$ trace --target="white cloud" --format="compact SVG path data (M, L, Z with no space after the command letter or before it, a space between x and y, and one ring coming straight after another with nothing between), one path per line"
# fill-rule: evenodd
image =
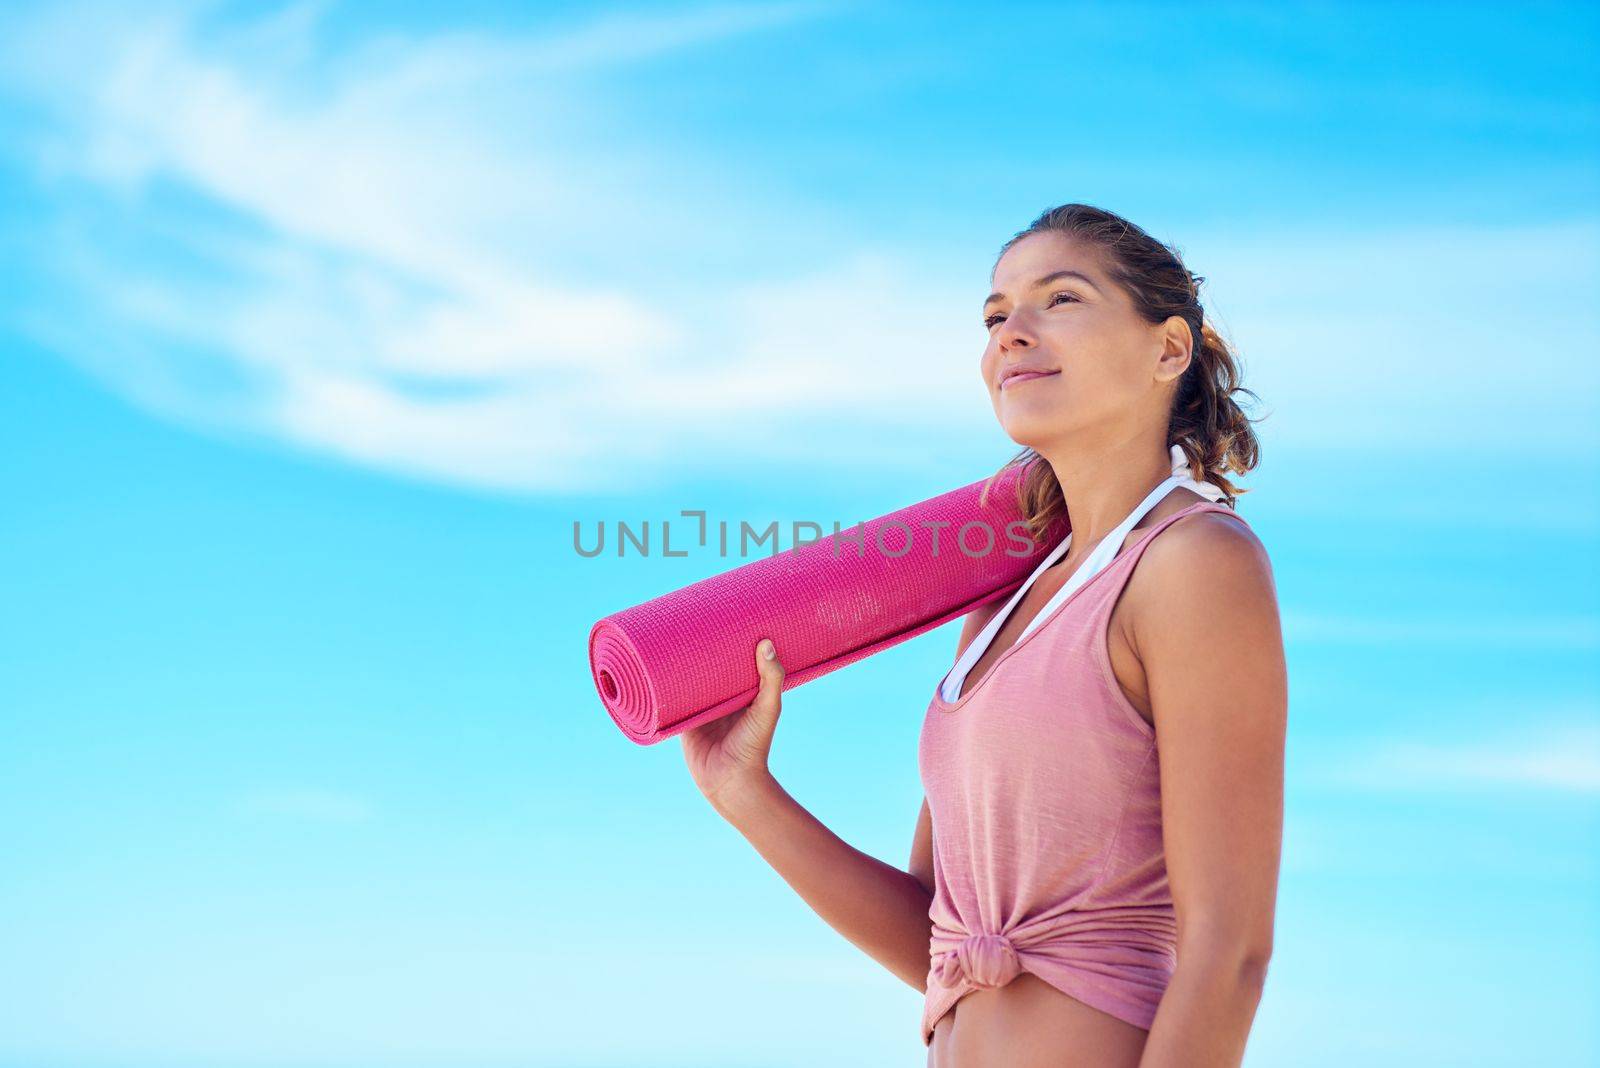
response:
M38 259L69 284L59 301L29 308L25 320L38 336L153 411L193 425L258 435L369 467L454 484L517 491L622 490L666 472L773 460L927 466L968 442L1009 455L975 373L982 340L975 310L986 262L957 278L944 248L891 248L840 224L825 203L803 203L744 179L736 156L674 143L632 122L606 81L621 68L692 49L724 48L834 11L830 4L722 5L669 13L604 13L540 32L383 34L333 48L318 4L302 4L252 22L223 24L206 5L123 12L111 7L58 7L9 28L12 89L55 119L27 157L54 200L32 241ZM1600 341L1600 313L1586 297L1600 277L1594 225L1519 228L1191 235L1184 252L1212 280L1212 307L1243 348L1249 384L1266 398L1271 442L1322 447L1440 444L1464 436L1477 448L1594 449L1600 371L1579 355ZM776 256L764 275L709 266L751 261L752 233Z
M1345 784L1375 790L1426 791L1449 789L1525 788L1591 795L1600 794L1600 721L1591 715L1584 721L1560 723L1508 723L1493 736L1464 739L1393 739L1381 742L1368 751L1332 769L1332 777Z
M1374 616L1345 616L1288 611L1282 615L1285 641L1295 643L1426 646L1440 645L1501 648L1600 648L1600 619L1584 616L1475 619L1447 618L1385 618Z
M600 471L614 485L695 449L779 457L797 451L795 412L873 416L886 400L953 399L975 387L975 358L957 325L960 294L912 279L909 263L869 248L841 249L838 263L754 282L691 278L661 248L704 227L708 242L738 244L738 213L685 154L660 157L584 129L605 119L585 106L582 82L551 83L516 99L516 125L506 126L507 78L518 83L774 26L824 9L815 4L711 9L639 20L607 16L552 38L506 41L461 34L373 44L340 63L320 96L234 55L258 38L246 33L217 48L183 12L92 34L103 78L81 89L59 69L33 72L70 121L49 155L56 167L126 198L136 255L118 255L65 225L51 234L54 257L104 322L35 312L34 330L143 402L177 419L214 425L219 398L162 349L213 353L247 385L229 417L265 434L376 467L486 487L573 490ZM620 274L654 268L682 291L569 280L564 265L586 246L614 247ZM168 181L234 213L220 220L188 207L169 218L151 190ZM152 271L138 260L151 248L204 265L204 273ZM256 31L278 45L316 27L303 12ZM63 54L63 18L33 27L35 54ZM916 352L916 374L884 356ZM839 461L852 454L843 440L830 449Z
M1600 244L1600 224L1588 218L1522 226L1417 225L1374 232L1342 223L1338 231L1312 225L1288 232L1210 236L1183 243L1194 267L1209 278L1210 307L1243 352L1247 385L1262 396L1272 417L1262 428L1277 444L1321 446L1343 452L1398 447L1531 457L1540 451L1557 450L1592 457L1600 446L1600 368L1585 356L1600 340ZM1470 481L1471 468L1449 473Z

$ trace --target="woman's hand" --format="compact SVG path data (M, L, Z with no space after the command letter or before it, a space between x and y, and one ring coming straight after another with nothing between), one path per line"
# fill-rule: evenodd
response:
M769 775L768 762L774 732L781 710L781 690L785 673L771 641L765 640L757 644L755 655L761 686L752 703L744 709L694 727L681 735L685 759L695 784L714 806L734 792Z

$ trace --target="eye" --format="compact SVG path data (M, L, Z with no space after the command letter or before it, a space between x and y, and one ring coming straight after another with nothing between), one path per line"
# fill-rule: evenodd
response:
M1075 294L1069 291L1060 291L1053 294L1047 303L1047 307L1054 307L1060 298L1070 298L1075 302L1083 302ZM988 329L992 329L996 322L1004 318L1000 315L993 315L984 319L984 326Z

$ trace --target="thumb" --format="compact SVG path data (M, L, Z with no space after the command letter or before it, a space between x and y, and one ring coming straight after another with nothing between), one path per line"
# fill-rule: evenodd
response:
M760 676L760 688L749 709L748 717L764 739L769 737L774 730L781 711L781 694L786 672L777 656L774 644L769 638L757 644L755 655L758 672Z

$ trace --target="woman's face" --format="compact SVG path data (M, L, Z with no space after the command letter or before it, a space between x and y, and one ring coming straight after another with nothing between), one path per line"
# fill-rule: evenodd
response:
M1169 409L1171 388L1164 388L1188 366L1186 327L1148 323L1135 312L1131 298L1108 278L1097 248L1057 233L1036 233L1018 242L1003 255L992 276L993 295L982 310L989 336L980 367L1001 425L1016 443L1036 449L1098 427L1116 433L1143 425L1146 418L1163 419ZM1037 374L1010 379L1006 373L1025 368Z

